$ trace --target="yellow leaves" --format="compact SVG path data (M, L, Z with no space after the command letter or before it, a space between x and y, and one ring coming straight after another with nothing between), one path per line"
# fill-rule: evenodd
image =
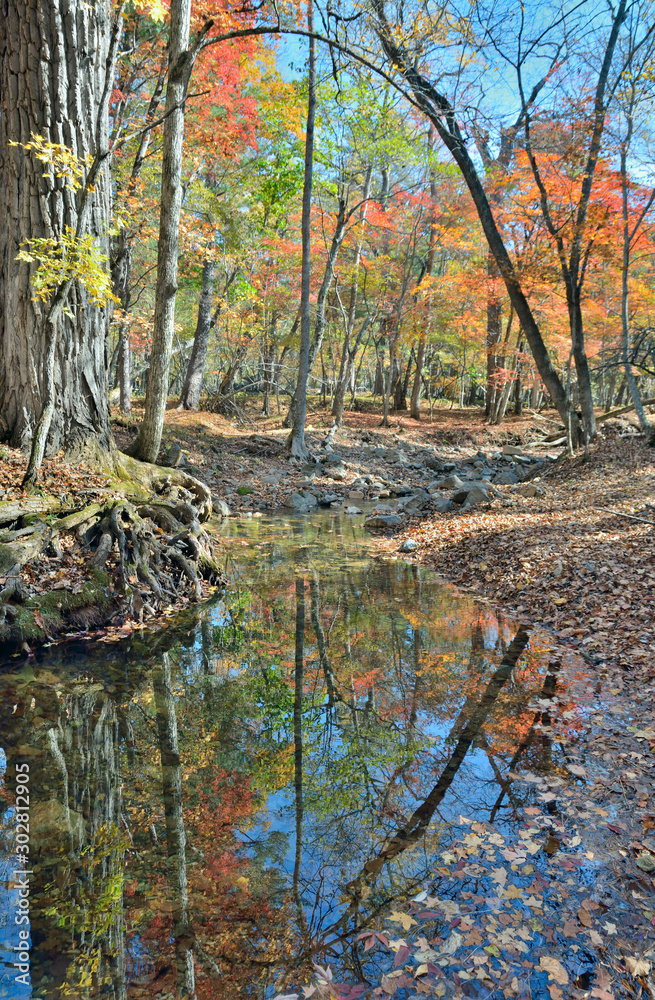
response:
M142 0L138 7L139 11L145 14L157 23L162 23L166 20L168 12L166 7L161 0Z
M77 190L82 186L85 169L91 166L93 159L88 153L84 160L78 157L73 151L63 144L52 143L36 133L32 132L30 142L23 144L9 140L11 146L21 146L26 150L31 152L43 163L53 168L56 177L62 179L73 190ZM47 178L51 175L47 171L43 176Z
M99 248L94 237L90 235L78 237L71 227L67 227L61 237L35 238L23 243L16 259L28 263L37 263L38 267L32 278L35 299L46 301L58 287L68 281L76 281L85 288L92 303L101 306L114 297L112 291L106 256Z
M522 888L514 884L510 884L504 891L503 894L504 898L513 899L518 899L522 897L523 893Z
M569 982L569 977L565 969L558 959L550 956L541 956L540 961L540 968L548 972L550 978L560 985L567 985Z
M389 917L389 920L396 923L400 923L405 931L409 931L411 927L417 923L409 914L406 914L395 911L393 911Z

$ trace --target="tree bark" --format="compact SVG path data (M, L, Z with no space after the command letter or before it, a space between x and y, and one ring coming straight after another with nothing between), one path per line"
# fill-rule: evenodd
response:
M28 448L48 401L48 369L53 387L49 432L43 444L48 455L63 449L69 458L109 451L111 441L106 379L109 308L91 305L86 291L75 283L66 293L66 312L59 312L51 331L47 322L48 305L33 300L30 282L37 266L15 260L21 244L29 238L62 236L67 228L78 229L80 205L73 192L24 146L36 133L48 142L64 144L80 158L105 152L108 142L107 87L111 87L110 42L113 33L109 1L81 5L70 0L16 0L3 4L0 13L0 206L3 222L0 232L0 437L16 447ZM93 234L106 252L110 211L110 189L107 162L104 158L83 207L85 232Z
M305 429L307 402L307 385L309 373L310 327L311 234L310 230L316 98L316 43L313 37L314 25L313 0L308 0L307 11L308 30L311 34L309 46L308 110L305 148L301 230L302 244L301 302L300 313L301 338L298 376L295 395L295 411L288 446L292 457L303 459L307 457L307 450L305 442Z
M162 146L162 170L155 309L151 354L143 421L129 453L143 461L156 462L161 442L168 392L170 361L174 329L179 243L179 227L182 199L182 157L184 130L184 102L195 55L189 48L191 0L172 0L170 8L171 22L169 40L168 73Z
M212 321L212 306L215 266L214 257L206 259L203 265L201 293L192 353L188 365L180 400L180 407L184 409L195 409L198 405L201 392Z

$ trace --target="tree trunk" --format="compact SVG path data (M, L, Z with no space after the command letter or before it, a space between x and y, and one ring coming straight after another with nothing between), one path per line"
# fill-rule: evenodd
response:
M201 392L212 321L212 306L215 266L214 258L207 258L203 264L201 294L193 346L180 399L180 407L184 409L195 409L198 405Z
M113 67L107 66L112 27L109 1L101 0L93 4L53 3L49 0L18 0L3 4L0 14L0 206L3 222L0 233L0 437L16 447L27 448L46 405L49 387L45 369L50 368L54 390L52 416L45 445L48 455L63 449L69 458L109 451L111 440L107 394L107 345L110 308L93 306L85 289L73 284L50 337L45 323L49 305L34 301L31 283L37 266L15 260L21 244L31 238L63 236L66 227L78 227L79 200L54 172L23 147L36 134L51 143L60 143L72 149L78 157L94 156L108 147L108 122L105 85L112 86ZM110 183L105 159L85 203L86 232L94 235L106 253L110 212Z
M129 453L144 461L156 462L161 442L168 393L170 360L174 328L178 262L179 226L182 198L182 156L184 129L184 102L193 62L192 53L188 52L191 0L172 0L170 8L171 23L169 41L168 72L162 146L162 167L160 215L154 321L150 365L145 403L144 418Z
M540 375L565 425L570 421L574 438L577 444L582 440L582 429L549 355L538 325L522 286L520 276L514 267L496 222L488 199L460 129L455 112L448 101L408 59L405 51L396 44L384 8L384 0L372 0L378 19L377 32L386 55L399 70L413 91L417 105L434 125L435 129L454 159L472 196L482 228L520 323L524 331Z
M314 37L309 38L309 48L308 109L305 147L301 229L302 243L301 304L300 310L301 320L301 339L298 376L295 395L295 410L292 428L288 444L291 456L302 459L307 457L307 449L305 443L305 429L307 402L307 385L309 373L310 329L311 230L310 232L316 98L316 46ZM308 30L313 36L313 0L308 0L307 11Z
M118 377L120 400L120 411L128 416L131 412L131 354L129 338L129 329L127 325L122 323L121 328L119 344L118 371Z
M502 303L494 284L500 277L500 273L493 255L489 250L487 257L487 273L488 279L487 302L487 323L486 346L487 357L486 398L485 411L488 418L494 411L494 404L497 396L501 390L495 385L494 374L498 364L496 352L496 347L502 337Z
M641 429L646 434L650 436L653 431L645 411L630 359L629 281L631 246L635 232L630 233L629 214L629 185L627 169L627 160L634 124L634 113L635 85L633 81L632 88L632 99L629 104L627 113L628 119L627 135L621 145L620 167L622 196L622 287L621 310L622 332L622 356L626 382L631 394ZM655 188L649 202L651 204L655 195Z
M345 235L347 219L346 212L347 207L345 197L340 197L339 206L334 234L332 238L322 281L318 292L315 315L314 334L309 350L307 365L307 379L312 371L322 345L325 329L325 319L327 298L334 276L337 257ZM298 387L296 388L290 402L289 411L284 426L288 427L294 425L297 409ZM305 394L306 392L307 380L305 380Z

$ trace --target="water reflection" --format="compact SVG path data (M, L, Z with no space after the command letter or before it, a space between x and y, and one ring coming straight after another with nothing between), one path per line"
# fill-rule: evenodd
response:
M327 960L357 979L373 972L356 948L356 936L394 903L429 881L449 823L461 813L511 826L531 786L510 784L508 771L523 767L538 772L551 766L552 749L529 702L553 695L556 674L522 630L466 599L458 599L410 565L371 559L362 530L351 520L317 515L310 519L233 521L224 528L230 587L226 593L160 635L136 635L123 643L52 647L34 665L6 667L1 679L0 724L9 780L3 809L11 808L16 762L29 762L32 788L32 995L40 997L269 997L302 978L312 959Z

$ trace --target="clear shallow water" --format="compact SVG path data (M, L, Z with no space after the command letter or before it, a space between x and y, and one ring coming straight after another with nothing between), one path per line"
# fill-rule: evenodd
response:
M437 856L461 814L513 829L532 786L505 782L510 764L539 774L553 767L548 737L538 736L512 760L535 718L533 703L543 692L548 663L538 649L528 648L513 671L499 666L518 627L471 600L460 598L411 564L373 558L360 518L318 513L312 516L231 520L222 526L230 584L225 593L154 635L144 632L120 643L66 644L44 649L35 661L12 660L0 674L0 743L7 759L3 805L4 872L11 864L16 764L30 764L31 986L17 984L6 951L14 944L15 889L6 888L0 900L5 942L0 996L18 997L180 997L271 997L306 979L312 960L329 963L351 982L376 976L375 958L362 956L356 936L432 880Z

